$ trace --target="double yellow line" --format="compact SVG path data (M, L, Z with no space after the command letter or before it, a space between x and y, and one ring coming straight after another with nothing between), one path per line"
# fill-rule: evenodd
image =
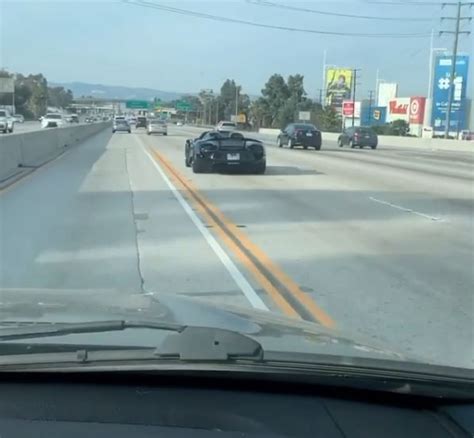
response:
M320 323L326 327L331 328L335 326L334 320L323 310L287 275L269 258L263 250L256 245L231 221L190 182L159 152L151 147L151 153L167 174L188 195L187 197L201 216L213 229L227 247L250 273L283 312L288 316Z

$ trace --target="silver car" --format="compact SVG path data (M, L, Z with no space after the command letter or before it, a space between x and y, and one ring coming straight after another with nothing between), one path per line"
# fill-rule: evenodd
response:
M237 129L237 125L235 122L227 121L221 121L217 124L216 129L219 132L227 132L236 131Z
M167 125L165 121L157 119L149 119L147 125L147 133L148 135L155 134L161 134L165 136L167 135Z
M131 128L129 123L124 119L122 119L116 118L113 123L112 132L114 133L119 131L131 133Z

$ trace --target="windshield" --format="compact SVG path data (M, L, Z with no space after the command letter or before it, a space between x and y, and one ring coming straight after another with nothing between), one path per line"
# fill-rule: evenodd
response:
M393 369L411 363L445 367L445 373L474 368L474 130L472 38L468 37L470 8L463 5L458 25L457 7L438 0L396 1L246 1L44 0L1 2L2 56L0 71L0 116L22 113L25 120L1 119L0 127L0 357L2 353L1 329L23 324L80 323L116 320L154 322L225 329L250 336L266 350L287 355L284 360L296 360L294 353L327 355L349 364L354 357L391 361ZM18 339L18 343L152 346L156 334L148 327L113 332L62 333L55 337Z

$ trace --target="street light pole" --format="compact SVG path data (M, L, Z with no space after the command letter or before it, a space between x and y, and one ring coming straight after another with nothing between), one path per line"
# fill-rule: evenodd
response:
M235 112L236 119L237 121L238 107L239 90L239 88L236 84L236 95Z

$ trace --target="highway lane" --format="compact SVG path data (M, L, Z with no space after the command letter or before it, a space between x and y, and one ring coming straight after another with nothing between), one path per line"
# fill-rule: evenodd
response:
M169 137L150 137L142 133L112 135L104 132L0 194L1 236L0 288L54 290L80 294L84 290L107 289L113 294L174 292L234 305L262 308L317 320L344 332L353 333L434 362L472 367L474 363L473 312L473 213L472 156L405 151L339 150L325 143L321 152L268 148L268 171L266 175L218 174L195 175L183 165L183 139L196 134L199 129L171 127ZM204 225L204 231L196 226L191 213L185 211L172 187L176 187ZM244 242L252 260L219 227L218 219L224 221L231 234ZM280 294L265 282L265 275L273 275L286 291ZM195 200L205 198L215 216L208 213ZM259 272L258 261L269 267L270 274ZM212 240L226 253L218 255Z

